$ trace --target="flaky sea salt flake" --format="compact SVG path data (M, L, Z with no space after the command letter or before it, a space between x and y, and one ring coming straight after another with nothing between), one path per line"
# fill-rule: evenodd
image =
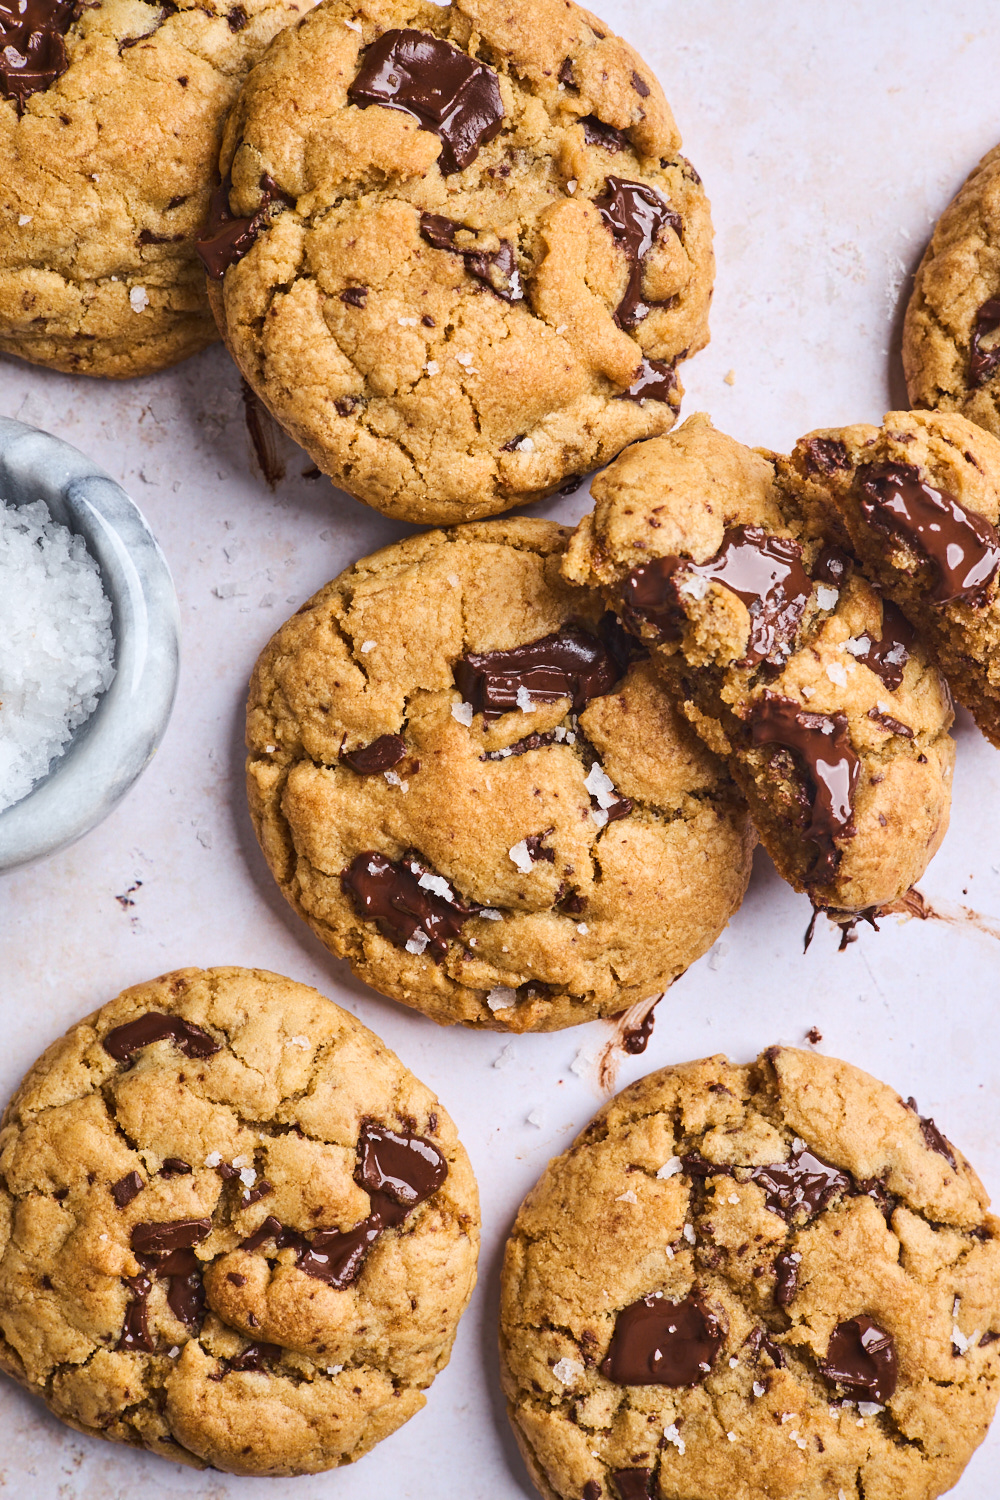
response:
M615 1201L633 1204L637 1204L638 1200L634 1191L630 1189L616 1197Z
M533 864L526 840L521 840L509 849L509 857L522 874L529 874Z
M141 313L149 304L149 299L145 288L140 286L135 286L130 289L129 294L129 302L134 313Z
M418 955L422 954L428 945L429 937L423 930L418 928L407 941L405 944L406 951L414 955Z
M517 707L524 713L533 713L535 708L528 689L524 684L520 684L517 689L516 696Z
M513 988L504 986L496 986L487 993L487 1004L493 1013L512 1008L516 1002L516 992Z
M676 1424L672 1423L664 1429L663 1437L665 1441L676 1447L680 1455L683 1456L685 1452L685 1442L680 1436Z
M563 1385L568 1387L576 1384L584 1372L584 1366L579 1362L563 1357L553 1367L553 1375Z
M831 610L836 607L839 597L839 590L825 585L821 584L817 586L817 603L820 608L826 610Z
M452 705L451 712L453 719L467 727L471 727L473 721L474 713L472 704L461 702Z
M656 1175L658 1179L666 1179L679 1174L683 1172L683 1164L679 1156L675 1155L667 1160L657 1171Z

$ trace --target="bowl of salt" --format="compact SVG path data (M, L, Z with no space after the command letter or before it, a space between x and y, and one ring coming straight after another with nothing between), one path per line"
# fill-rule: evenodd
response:
M115 807L151 759L167 725L175 694L179 661L178 603L167 564L141 513L122 488L74 447L40 430L0 416L0 873L42 858L81 838Z

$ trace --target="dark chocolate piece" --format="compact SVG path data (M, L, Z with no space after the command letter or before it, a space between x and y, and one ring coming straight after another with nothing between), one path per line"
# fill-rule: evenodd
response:
M384 936L402 948L412 941L420 945L415 952L428 948L435 961L440 963L446 955L449 940L459 935L462 924L481 909L454 896L447 897L438 893L431 883L441 879L411 854L396 862L375 851L365 851L356 856L341 873L341 888L351 898L360 918L376 921Z
M835 841L854 835L853 801L859 775L859 762L850 742L847 717L842 712L830 715L804 711L792 700L767 692L753 705L750 716L751 739L755 746L776 744L794 753L803 764L810 789L810 820L802 835L817 846L819 857L808 877L815 882L830 879L835 872L839 856Z
M852 1180L849 1175L801 1145L785 1162L750 1168L750 1177L764 1190L766 1207L791 1223L803 1210L810 1219L824 1209L833 1198L851 1191Z
M909 739L914 739L914 731L908 726L891 716L881 712L873 706L868 712L867 717L879 725L888 732Z
M602 1490L600 1485L597 1481L591 1480L584 1485L582 1500L601 1500L602 1494Z
M857 1398L883 1403L890 1399L896 1389L898 1374L894 1339L864 1314L838 1324L831 1335L826 1358L820 1362L820 1372L829 1383L840 1386Z
M261 474L272 491L285 474L285 463L280 454L278 443L279 428L268 410L245 378L241 378L241 394L243 403L245 423L255 458Z
M654 400L669 404L675 404L673 399L677 392L678 385L675 365L643 357L632 383L626 391L619 394L618 399L631 400L641 404L647 400Z
M137 1257L161 1279L169 1278L167 1302L175 1316L190 1329L195 1330L200 1327L205 1305L205 1296L203 1284L203 1266L191 1248L180 1247L154 1262L152 1257Z
M110 1191L118 1208L123 1209L142 1191L145 1185L138 1171L134 1170L111 1185Z
M488 722L520 707L517 694L523 687L533 703L551 703L568 696L572 701L572 711L578 714L591 699L609 694L622 675L619 666L604 643L580 625L568 624L560 632L528 644L490 653L471 653L454 664L454 680L465 701Z
M988 350L982 350L982 340L1000 330L1000 298L990 298L978 308L970 342L968 385L970 389L980 388L992 378L1000 365L1000 342Z
M613 155L628 147L629 141L625 132L602 121L597 116L591 115L581 119L586 144L599 146Z
M853 569L853 560L848 554L838 547L831 545L826 547L820 552L813 570L813 577L816 581L825 583L839 589L843 586Z
M987 602L989 589L1000 567L1000 536L986 517L961 505L957 498L922 479L917 466L895 462L860 466L856 478L862 512L873 526L925 555L937 576L931 596L936 603L965 602L979 608Z
M295 206L295 200L283 191L270 175L263 173L260 179L261 203L253 215L238 217L231 212L229 202L232 181L228 174L211 195L207 223L202 237L195 242L195 249L209 276L214 279L221 279L229 268L243 258L253 246L260 232L273 219L272 209L277 208L279 212Z
M556 736L552 731L540 734L532 734L516 742L511 746L494 751L488 751L479 757L481 761L499 761L526 753L530 750L538 749L556 742Z
M988 1330L982 1334L978 1342L978 1347L984 1347L992 1344L1000 1340L1000 1332L993 1330Z
M340 295L340 301L347 305L362 308L366 306L369 288L362 286L352 286L345 289Z
M66 71L69 65L64 36L79 13L78 0L0 0L0 95L14 101L19 115L23 113L25 102L31 95L45 90Z
M805 441L802 445L805 452L807 467L814 472L830 475L839 470L846 470L850 468L850 461L846 445L838 439L814 438Z
M369 1123L362 1128L358 1146L359 1156L356 1180L370 1194L385 1194L409 1210L426 1200L441 1187L448 1174L447 1162L441 1152L426 1138L412 1134L402 1134Z
M631 1468L612 1472L612 1477L620 1500L652 1500L653 1492L653 1470L648 1468Z
M249 22L249 17L243 5L238 3L226 13L227 24L233 33L237 33L245 29Z
M950 1144L938 1129L932 1118L920 1116L918 1107L915 1100L911 1096L907 1101L907 1106L918 1115L923 1139L928 1148L946 1159L953 1170L957 1171L957 1163L953 1149Z
M433 247L462 257L467 271L505 301L512 303L523 299L524 295L514 247L508 240L501 240L498 250L464 249L455 243L455 232L463 226L441 215L421 213L420 234ZM504 444L505 450L512 445Z
M674 575L683 565L682 560L675 556L659 556L633 568L626 578L622 587L622 618L625 625L636 634L640 633L644 624L653 626L662 640L677 640L681 637L684 615L674 582Z
M637 72L633 71L631 77L631 84L634 89L640 96L644 98L649 96L650 90L649 86L641 76Z
M150 1256L164 1256L179 1248L188 1248L204 1240L211 1233L212 1222L210 1218L202 1218L167 1222L141 1222L133 1227L130 1239L131 1248L137 1255Z
M117 1061L127 1060L135 1052L155 1042L166 1039L171 1040L185 1056L194 1059L207 1058L220 1050L220 1045L208 1032L179 1016L158 1012L149 1012L134 1021L113 1029L104 1037L102 1046Z
M341 755L341 760L358 774L365 776L379 774L397 765L407 755L405 740L398 734L385 734L367 745Z
M868 650L862 655L855 655L855 659L869 667L881 680L890 691L896 691L902 682L905 666L911 653L915 638L915 632L899 609L890 600L883 600L882 635L877 641L865 636L870 642Z
M625 292L614 314L615 323L624 330L632 329L650 313L651 306L642 300L642 283L645 260L662 228L669 224L680 237L682 230L680 215L673 211L659 193L639 182L611 176L606 178L605 192L594 200L604 222L623 251L629 268L629 276Z
M751 665L765 659L781 659L787 655L813 587L801 564L801 545L793 539L771 535L759 527L745 526L726 531L720 551L705 563L685 565L684 572L720 583L736 595L746 605L751 617L749 645L744 664Z
M544 841L555 829L551 827L545 831L529 835L524 840L530 859L534 862L547 862L555 864L555 850L544 846Z
M429 33L411 29L389 29L363 51L360 69L347 91L350 101L362 108L378 105L404 111L418 120L421 128L436 134L442 142L438 163L444 176L468 167L477 157L481 147L498 136L505 115L497 76L493 69Z
M682 1301L673 1303L661 1296L646 1296L619 1312L608 1353L601 1366L602 1374L619 1385L664 1385L672 1387L692 1386L705 1381L724 1338L718 1320L703 1302L700 1292L696 1288Z
M877 1178L859 1180L855 1185L854 1196L868 1196L874 1202L885 1219L887 1224L891 1224L892 1218L896 1205L896 1198L889 1193L883 1181Z
M281 1346L263 1342L249 1344L240 1354L224 1361L227 1371L243 1371L268 1373L270 1367L281 1357L282 1351Z
M148 1295L151 1288L151 1281L147 1276L142 1275L135 1277L123 1277L124 1282L135 1294L126 1307L122 1333L116 1347L120 1351L142 1351L151 1352L154 1346L148 1327Z
M775 1368L784 1368L786 1363L783 1350L775 1341L764 1327L756 1327L745 1341L745 1347L749 1347L755 1362L759 1362L761 1353L766 1354L771 1360Z
M598 623L598 633L619 666L620 671L623 677L633 662L647 659L649 654L647 648L626 629L622 621L613 611L609 610L604 613Z
M173 1157L164 1159L159 1175L164 1176L169 1176L189 1174L193 1171L190 1164L179 1158Z
M797 1252L781 1252L774 1261L775 1281L775 1301L781 1307L788 1307L794 1299L798 1289L798 1269L801 1257Z

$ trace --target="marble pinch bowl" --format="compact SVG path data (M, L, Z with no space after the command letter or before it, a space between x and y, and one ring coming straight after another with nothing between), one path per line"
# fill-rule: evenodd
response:
M54 519L83 537L100 570L104 589L112 605L115 677L95 709L45 775L21 801L0 812L0 874L52 854L83 836L115 807L151 759L166 728L174 700L179 666L179 618L176 594L166 561L138 508L118 484L79 451L51 434L0 416L0 498L19 506L42 498Z

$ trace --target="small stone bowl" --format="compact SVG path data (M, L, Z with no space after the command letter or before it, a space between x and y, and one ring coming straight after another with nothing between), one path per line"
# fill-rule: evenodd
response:
M80 452L53 435L0 416L0 496L9 504L20 505L43 499L54 519L82 537L100 569L105 592L112 603L115 677L95 709L45 775L21 801L0 812L0 873L42 858L80 839L112 810L150 761L166 728L175 695L179 664L179 620L176 594L166 561L138 508L120 486Z

